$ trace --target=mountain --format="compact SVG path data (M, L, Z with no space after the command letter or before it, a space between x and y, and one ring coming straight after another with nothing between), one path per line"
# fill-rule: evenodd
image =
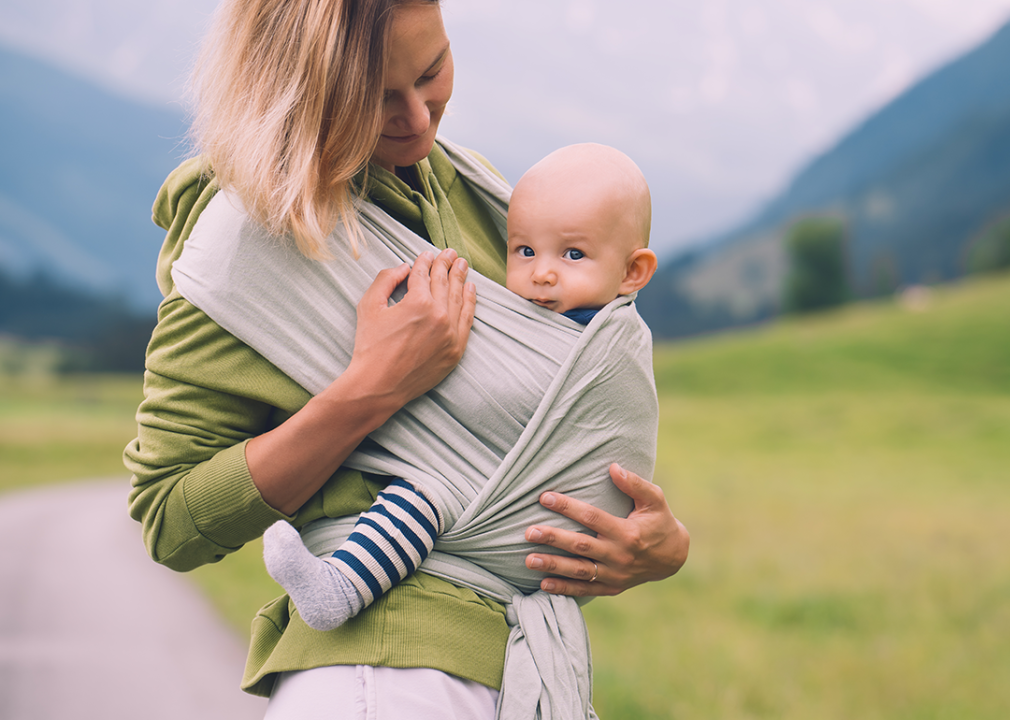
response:
M0 166L0 272L18 282L41 275L59 285L95 296L113 296L137 312L152 313L160 299L154 278L155 261L164 233L150 221L150 208L162 182L184 153L185 120L181 109L145 106L111 94L87 82L25 56L0 48L0 135L3 139L3 162Z
M664 265L641 295L640 311L658 336L672 337L761 320L777 313L787 264L782 238L790 225L804 216L831 215L846 222L849 273L854 295L865 297L889 292L901 286L950 280L964 274L967 248L986 228L1010 215L1010 49L1010 27L1006 25L976 49L934 72L863 122L828 151L803 168L783 192L747 223Z
M144 370L146 348L156 321L154 312L139 312L118 298L74 289L40 274L24 279L12 278L0 271L0 347L11 344L6 336L16 338L14 344L42 342L50 347L52 339L58 340L59 359L56 368L64 372L140 372ZM0 351L0 375L13 369Z

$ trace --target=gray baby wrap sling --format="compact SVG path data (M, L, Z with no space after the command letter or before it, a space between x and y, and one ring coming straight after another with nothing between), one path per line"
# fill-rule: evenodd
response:
M407 479L437 504L447 528L420 569L505 604L510 631L497 717L509 720L592 718L590 645L579 606L572 598L549 595L538 590L542 574L527 570L523 559L535 547L524 540L524 530L535 523L585 530L538 505L543 490L566 492L613 514L627 516L632 503L610 483L607 468L612 461L648 479L653 473L658 416L651 362L651 335L626 296L605 306L586 328L558 314L542 309L471 270L469 277L477 286L478 305L466 352L457 368L433 390L408 404L361 445L344 464L348 467ZM348 365L353 347L357 303L380 269L412 262L431 245L367 201L357 205L366 243L358 260L339 230L330 241L331 262L308 261L289 243L268 235L246 215L238 200L221 191L202 213L171 275L183 296L313 394L323 391ZM458 147L438 139L459 174L480 193L503 232L511 188ZM350 533L356 518L321 519L302 529L303 540L315 555L330 555Z

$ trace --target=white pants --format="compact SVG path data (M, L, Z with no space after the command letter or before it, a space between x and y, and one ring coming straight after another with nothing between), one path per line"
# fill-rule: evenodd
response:
M481 684L428 668L396 668L344 665L281 673L278 677L269 700L265 720L494 720L498 692Z

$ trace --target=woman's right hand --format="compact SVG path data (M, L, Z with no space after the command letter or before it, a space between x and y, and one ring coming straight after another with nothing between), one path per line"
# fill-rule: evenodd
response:
M476 296L474 285L465 281L468 270L467 263L450 248L435 256L430 252L422 253L413 266L403 265L381 271L357 306L357 326L352 360L346 372L373 386L377 394L386 394L394 412L411 400L425 393L444 379L459 362L465 350L474 315ZM389 298L405 278L407 282L407 293L396 305L389 305Z
M366 435L376 429L405 404L436 386L459 362L466 346L476 307L476 288L465 280L468 266L451 248L437 254L423 252L412 268L405 265L381 271L360 301L357 310L357 327L352 358L346 370L327 388L276 429L250 440L246 447L246 462L254 483L267 504L291 516L335 473ZM408 292L400 302L389 306L390 296L405 278Z

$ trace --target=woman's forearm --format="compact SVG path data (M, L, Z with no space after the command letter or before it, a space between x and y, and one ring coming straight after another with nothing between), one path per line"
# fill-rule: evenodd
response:
M253 481L266 503L287 515L293 515L336 471L364 438L389 418L402 404L394 394L372 391L350 367L327 390L313 398L298 412L278 427L249 441L246 446L246 462Z

